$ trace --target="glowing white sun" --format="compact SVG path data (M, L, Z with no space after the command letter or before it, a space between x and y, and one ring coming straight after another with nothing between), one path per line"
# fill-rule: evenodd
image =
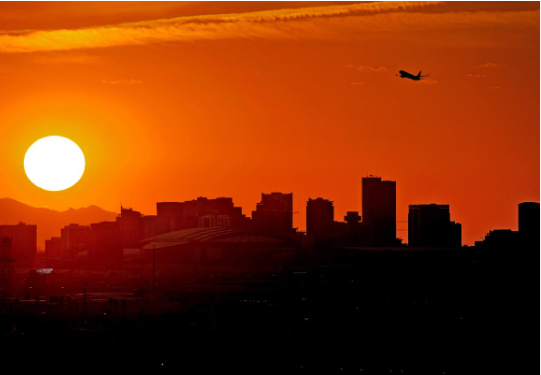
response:
M67 138L59 136L48 136L38 140L30 146L25 155L24 162L24 167L27 177L37 186L45 190L52 191L61 191L69 188L78 182L84 173L85 167L85 158L83 152L77 144Z

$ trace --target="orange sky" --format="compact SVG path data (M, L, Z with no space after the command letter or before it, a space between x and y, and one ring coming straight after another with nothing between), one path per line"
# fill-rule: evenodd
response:
M464 243L471 244L490 229L517 228L517 204L522 201L539 201L539 3L384 3L155 3L0 3L0 170L0 194L32 205L63 209L93 204L118 212L120 203L154 215L156 201L185 200L201 196L230 196L250 214L264 191L294 192L295 225L304 230L305 200L320 196L334 200L337 220L348 210L361 210L361 177L372 173L397 182L398 237L406 238L408 204L431 203L450 204L452 219L462 223ZM87 157L87 170L79 183L64 192L48 192L35 187L25 176L23 166L24 151L36 140L46 135L62 135L78 143ZM425 82L413 82L394 77L400 69L431 74Z

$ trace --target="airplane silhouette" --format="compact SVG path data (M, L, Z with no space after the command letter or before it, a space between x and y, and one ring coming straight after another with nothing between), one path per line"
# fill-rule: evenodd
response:
M407 78L412 80L416 80L417 81L422 79L420 78L424 78L429 76L430 75L422 76L421 75L421 70L416 76L409 73L405 71L401 70L399 73L401 78ZM397 74L396 74L397 76L399 75Z

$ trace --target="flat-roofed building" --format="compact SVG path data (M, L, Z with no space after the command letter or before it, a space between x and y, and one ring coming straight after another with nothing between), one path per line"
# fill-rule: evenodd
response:
M11 239L11 255L15 260L22 259L29 259L35 256L37 252L37 225L30 225L20 222L19 224L13 225L0 225L0 237L7 237Z
M461 247L461 225L450 220L450 214L449 205L427 204L410 205L408 217L408 245L411 247Z

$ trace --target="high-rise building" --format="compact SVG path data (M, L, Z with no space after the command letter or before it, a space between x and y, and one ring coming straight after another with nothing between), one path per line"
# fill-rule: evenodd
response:
M344 240L346 240L346 244L350 246L356 246L360 245L373 244L371 237L369 238L366 232L367 224L363 225L361 222L361 217L358 211L348 211L344 218L345 223L346 221L345 231L346 229Z
M123 253L122 234L120 226L118 222L102 222L98 223L94 223L90 225L92 236L92 247L88 257L93 260L104 261L121 261L123 257Z
M526 247L538 250L540 245L540 204L535 202L524 202L519 204L519 218L518 222L519 230L515 231L508 229L490 230L483 240L475 242L475 246L479 248L487 248L505 250L509 250L518 247Z
M461 225L450 220L450 216L449 205L425 204L427 205L410 205L408 217L408 243L410 247L461 247Z
M346 215L345 217L344 215L344 221L349 225L355 225L360 224L361 220L361 217L357 211L348 211Z
M121 206L121 212L116 220L119 224L120 229L122 233L122 242L123 248L139 248L140 241L144 239L143 222L142 218L143 216L140 211L136 211L130 208L128 209Z
M382 181L380 177L369 176L362 179L362 221L363 225L366 229L370 228L370 236L372 245L381 246L391 246L396 245L397 241L396 236L396 181Z
M539 248L540 234L540 204L536 202L524 202L519 204L519 232L521 237L524 244L535 247Z
M232 198L226 197L221 197L214 199L209 199L205 197L200 197L195 200L180 202L161 202L157 203L157 215L159 219L164 218L169 224L169 231L209 226L224 226L241 229L246 228L249 224L249 220L246 216L242 214L242 208L234 206Z
M169 222L170 230L175 231L183 229L183 220L184 202L157 202L157 216L165 219Z
M499 229L495 230L490 230L488 234L486 234L483 240L474 242L477 248L485 248L506 250L510 250L516 247L520 242L520 233L516 231L512 231L511 229Z
M151 238L152 237L169 232L170 232L170 222L167 217L159 217L156 215L145 215L141 218L142 226L143 239ZM140 243L138 243L137 247L140 247Z
M7 237L0 237L0 292L4 292L10 288L13 270L13 259L11 253L11 238Z
M252 226L253 230L262 233L288 237L292 235L293 231L293 193L285 194L277 192L274 192L269 194L262 194L261 202L256 205L256 210L252 212Z
M331 239L333 234L334 218L334 206L332 201L321 198L311 199L307 200L306 213L306 229L308 235L313 236L315 243L317 243Z
M60 237L52 237L52 238L45 241L45 255L48 257L61 257L62 255L62 238Z
M11 239L11 255L15 260L24 259L28 259L34 257L37 252L37 225L28 225L21 222L16 225L0 225L0 237L7 237Z
M71 224L61 229L61 257L72 257L81 252L85 251L89 251L92 244L92 239L89 226L85 226L77 224Z

